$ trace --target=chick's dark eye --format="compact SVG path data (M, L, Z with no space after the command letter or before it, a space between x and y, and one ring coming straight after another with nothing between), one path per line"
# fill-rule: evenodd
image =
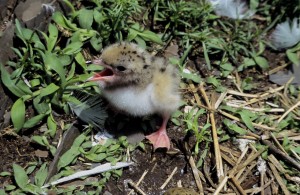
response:
M127 69L123 66L118 66L115 68L119 71L125 71Z

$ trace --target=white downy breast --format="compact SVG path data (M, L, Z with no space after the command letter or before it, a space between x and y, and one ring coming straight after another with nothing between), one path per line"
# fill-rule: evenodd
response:
M106 99L115 107L132 115L137 116L149 115L155 113L155 106L154 106L152 101L151 100L151 96L153 93L153 86L154 85L150 84L143 90L139 90L134 87L128 87L112 90L104 90L103 93Z

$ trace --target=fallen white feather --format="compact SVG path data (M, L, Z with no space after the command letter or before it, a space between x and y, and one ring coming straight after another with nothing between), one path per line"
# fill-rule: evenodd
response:
M271 35L272 42L274 46L278 49L287 48L292 46L296 44L300 41L300 26L299 22L300 18L294 18L292 21L292 22L288 20L277 25L274 31Z
M237 141L239 144L239 146L238 146L241 152L242 151L243 152L246 148L246 146L250 143L254 143L254 141L253 140L245 139L237 139Z
M266 165L266 161L260 157L259 156L257 163L257 170L261 173L265 173L267 169Z
M47 188L47 187L55 185L72 180L83 177L100 173L108 171L125 167L127 167L133 164L133 162L119 162L115 164L117 165L112 166L111 163L107 163L102 165L100 165L92 169L78 172L66 177L61 178L57 180L43 186L41 187L43 188Z
M235 19L243 19L250 18L255 12L251 10L248 9L248 7L245 2L244 2L240 0L209 0L217 15L222 16L224 16Z

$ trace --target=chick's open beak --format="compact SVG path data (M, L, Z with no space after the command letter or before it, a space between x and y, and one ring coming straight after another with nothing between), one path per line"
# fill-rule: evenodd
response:
M112 68L108 65L103 62L102 59L95 59L94 61L93 59L93 64L97 64L103 66L104 68L101 72L97 73L95 73L93 77L89 78L88 81L104 81L113 79L114 75L114 72Z

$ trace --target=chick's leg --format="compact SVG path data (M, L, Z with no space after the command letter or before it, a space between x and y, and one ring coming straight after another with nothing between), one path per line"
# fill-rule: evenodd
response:
M167 148L169 151L170 147L170 140L167 134L166 128L168 120L169 120L169 116L163 116L163 121L161 127L155 132L145 137L153 144L154 151L155 150L158 148Z

